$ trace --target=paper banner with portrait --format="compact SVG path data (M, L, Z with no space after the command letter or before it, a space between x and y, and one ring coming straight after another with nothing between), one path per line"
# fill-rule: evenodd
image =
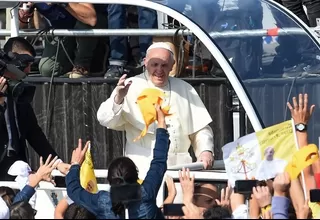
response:
M225 164L225 168L231 185L234 186L235 180L251 180L249 179L265 180L274 178L278 173L282 173L285 169L288 163L290 163L294 154L297 150L295 131L292 121L290 120L264 129L258 132L250 134L240 138L236 141L227 144L222 148L223 152L223 159Z

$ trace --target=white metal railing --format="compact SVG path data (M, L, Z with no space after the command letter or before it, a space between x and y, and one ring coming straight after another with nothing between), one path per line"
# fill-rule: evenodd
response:
M182 35L189 35L193 34L188 30L182 31L183 30L177 31L177 29L81 29L75 30L77 29L54 29L47 32L48 35L61 36L95 36L99 37L104 36L141 36L145 35L162 36L174 36L176 33ZM40 30L33 30L25 29L18 32L19 36L36 36ZM11 30L0 30L0 36L11 36Z
M143 36L147 35L158 36L174 36L175 34L182 35L192 35L192 32L189 30L167 29L55 29L53 30L48 30L47 34L57 36L95 36L99 37L104 36ZM213 32L209 33L210 37L215 38L235 38L233 37L242 38L250 37L269 36L269 29L260 29L258 30L245 30L235 31ZM305 35L306 33L304 29L298 28L284 28L276 31L276 34L273 36L282 36L290 34L301 35ZM33 30L25 29L23 30L18 30L17 34L20 36L36 36L40 30ZM8 30L0 29L0 36L12 36L12 29ZM320 31L320 26L312 29L317 33Z

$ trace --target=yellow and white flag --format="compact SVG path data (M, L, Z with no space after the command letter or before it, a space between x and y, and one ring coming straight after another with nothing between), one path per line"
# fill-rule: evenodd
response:
M227 144L222 148L225 167L230 183L233 187L236 180L248 180L252 179L263 180L274 178L279 173L283 173L287 165L287 164L291 162L293 156L297 150L295 131L292 121L290 120L264 129L258 132L244 136L233 142Z
M98 191L96 176L95 177L93 162L91 154L91 144L90 144L85 156L85 159L81 167L80 172L80 178L81 186L89 192L93 193L97 193Z

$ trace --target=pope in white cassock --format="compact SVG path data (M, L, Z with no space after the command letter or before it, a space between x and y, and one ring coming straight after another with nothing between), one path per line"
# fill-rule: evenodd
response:
M175 62L173 52L167 43L159 42L151 45L148 49L144 63L147 70L143 73L131 78L126 79L126 74L119 79L117 86L106 101L102 103L97 113L97 117L101 125L105 126L111 129L122 131L126 131L126 143L125 154L134 161L139 170L139 177L144 178L149 168L152 156L155 139L156 124L154 123L149 126L147 134L140 139L134 142L133 140L140 135L141 131L145 128L145 123L141 112L136 102L137 98L144 89L156 87L164 92L164 98L162 103L162 107L169 106L171 115L166 117L167 129L170 135L171 142L168 157L167 166L187 163L191 163L192 160L188 152L189 147L192 146L198 161L203 161L206 169L213 165L213 133L211 128L208 124L212 122L210 115L196 91L190 84L178 78L170 77L169 74Z
M284 171L287 164L287 163L285 160L279 159L274 158L275 151L273 147L271 146L269 147L267 147L264 152L265 159L261 161L261 162L258 167L256 173L256 177L254 177L258 180L268 180L276 177L276 175L283 172Z

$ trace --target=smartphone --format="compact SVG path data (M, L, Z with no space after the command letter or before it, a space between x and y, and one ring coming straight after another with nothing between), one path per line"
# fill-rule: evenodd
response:
M164 216L184 216L184 214L182 208L185 205L183 204L164 204L163 207L163 212Z
M125 203L132 202L141 201L141 185L137 183L135 184L128 184L116 185L112 185L110 188L110 192L111 200L113 203L117 203L120 202Z
M311 189L309 193L310 193L310 202L320 202L320 189Z
M257 180L238 180L235 182L235 186L234 191L236 193L250 195L252 194L252 189L257 186L258 182Z
M56 183L56 187L62 188L66 188L66 186L65 177L63 176L56 176L53 178L55 183Z

